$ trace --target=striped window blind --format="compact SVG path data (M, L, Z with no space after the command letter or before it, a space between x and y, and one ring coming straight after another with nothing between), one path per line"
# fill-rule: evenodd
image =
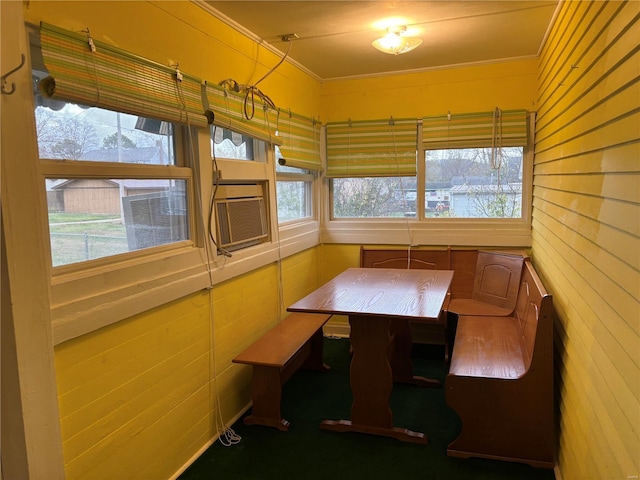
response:
M527 110L501 110L497 109L492 112L484 112L455 115L453 114L429 117L423 118L423 144L425 149L473 148L527 146Z
M201 80L183 73L181 82L176 79L176 68L162 65L92 39L88 34L68 31L42 22L40 33L43 58L50 75L39 83L44 95L76 103L177 123L186 123L201 126L207 126L201 95Z
M416 176L417 124L416 119L392 119L328 123L326 127L327 177Z
M278 117L278 135L282 142L280 146L280 151L283 157L280 161L283 165L311 170L322 170L322 164L320 154L320 139L321 123L317 120L308 118L289 111L280 110Z
M280 140L275 135L277 124L277 111L267 106L260 98L256 96L253 105L249 97L247 107L249 114L253 113L253 117L249 119L245 117L245 95L231 91L221 86L205 82L205 94L208 104L204 107L214 113L212 124L268 142L279 144Z

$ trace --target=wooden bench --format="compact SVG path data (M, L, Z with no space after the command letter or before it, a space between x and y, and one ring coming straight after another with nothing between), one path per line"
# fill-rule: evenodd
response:
M273 427L286 431L289 427L289 422L281 417L280 409L282 392L282 386L298 369L303 368L325 371L330 368L323 363L323 340L322 327L332 315L302 313L292 313L232 360L235 363L252 365L252 413L243 420L246 425L261 425Z
M462 316L458 318L449 373L446 378L446 402L460 416L462 427L459 436L448 446L447 453L453 457L480 457L526 463L536 467L554 468L553 357L553 317L552 296L547 294L528 258L524 265L515 311L511 316Z

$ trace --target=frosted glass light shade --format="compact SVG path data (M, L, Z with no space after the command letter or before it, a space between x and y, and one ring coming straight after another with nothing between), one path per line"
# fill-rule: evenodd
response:
M385 53L396 55L409 52L419 46L422 42L421 38L413 37L406 37L401 34L406 30L406 27L394 31L390 31L383 37L373 41L372 44L376 49Z

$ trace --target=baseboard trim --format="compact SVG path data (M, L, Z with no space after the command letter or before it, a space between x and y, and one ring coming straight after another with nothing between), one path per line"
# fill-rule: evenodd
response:
M412 336L413 343L436 345L445 345L443 330L441 326L428 325L424 326L417 324L413 326ZM350 334L350 324L328 324L323 327L323 333L325 337L349 338ZM424 328L425 327L430 327L430 329Z
M209 440L179 469L173 475L169 477L169 480L177 480L179 476L183 473L212 445L219 439L220 435L218 432L216 435ZM236 416L232 418L228 425L232 425L246 413L251 407L252 403L250 402L247 406L242 409Z
M327 337L349 338L350 334L350 325L346 324L326 324L323 328L323 335Z

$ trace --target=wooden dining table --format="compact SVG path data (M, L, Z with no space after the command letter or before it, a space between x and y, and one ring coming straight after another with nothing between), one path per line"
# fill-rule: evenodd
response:
M428 443L424 433L393 426L393 416L389 403L394 381L414 383L418 385L437 387L442 385L436 380L413 376L410 356L412 343L409 322L437 323L439 319L443 305L453 277L453 271L443 270L419 270L372 268L349 268L288 308L288 311L324 313L347 315L349 319L352 354L350 373L350 381L353 398L351 409L351 418L347 420L324 420L321 424L322 429L344 432L355 432L386 436L413 443Z

